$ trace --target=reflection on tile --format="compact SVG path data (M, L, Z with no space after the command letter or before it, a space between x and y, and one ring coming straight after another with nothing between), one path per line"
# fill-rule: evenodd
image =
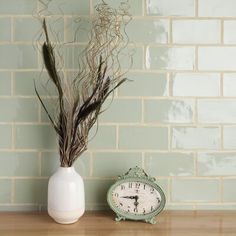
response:
M224 96L235 97L236 95L236 74L234 73L226 73L228 74L224 74L223 85L223 90Z
M147 0L147 14L149 15L168 16L194 16L194 15L195 9L194 11L195 5L194 0L174 0L176 1L168 0Z
M58 153L56 152L44 152L42 153L41 166L41 176L48 177L55 173L57 169L60 165L60 158ZM83 153L76 161L74 164L74 167L77 172L83 177L85 177L89 176L90 166L90 158L89 153Z
M235 149L236 147L236 140L235 138L236 126L224 126L223 130L223 134L224 148L229 149Z
M175 127L174 129L173 127L172 138L172 148L177 149L218 149L220 146L220 132L219 128L215 127Z
M121 152L117 153L111 152L99 152L93 154L93 176L98 177L116 177L127 172L131 167L140 166L142 165L142 154L140 153L127 153Z
M233 0L199 0L198 7L199 5L199 16L212 17L232 17L236 16L235 3L235 1Z
M0 96L3 95L3 96L6 95L10 95L11 93L11 73L9 72L0 72Z
M198 175L203 176L226 176L235 175L236 171L236 153L230 153L227 152L223 153L199 153L198 156L197 160L198 170Z
M213 44L220 43L220 21L212 20L176 20L174 21L173 22L172 28L173 36L173 43L200 44L209 43Z
M145 122L155 122L174 123L189 123L193 121L194 104L194 100L171 100L168 99L164 100L145 100L144 105L144 116Z
M214 202L219 201L220 195L219 187L219 183L218 180L212 179L174 179L172 182L172 200L175 202Z
M220 99L222 100L199 100L198 103L198 118L199 122L212 123L235 123L236 111L235 109L236 105L236 100L226 100Z
M131 42L140 43L167 43L168 39L169 30L169 24L167 20L151 20L139 19L137 20L132 20L129 25L128 23L127 29L127 33Z
M0 152L0 162L5 164L4 165L0 165L0 175L3 176L39 176L38 156L36 152Z
M194 174L194 163L193 154L191 153L177 153L171 152L173 153L146 153L145 158L145 168L150 175L155 176L190 176Z
M219 96L220 94L220 74L212 73L173 73L171 77L171 87L173 95L174 96L201 96Z
M224 179L223 182L223 202L235 202L236 200L236 189L235 187L236 183L236 179Z
M234 60L235 60L236 54L236 47L199 47L198 54L198 62L199 70L214 70L218 71L227 70L233 71L231 70L236 70L236 64Z
M0 117L0 121L9 122L14 121L27 122L38 121L38 103L36 99L25 99L23 98L19 99L14 98L10 98L4 99L6 98L1 98L0 101L0 109L2 113Z
M164 69L175 70L192 70L194 69L194 65L195 51L194 47L163 47L165 46L159 47L154 47L148 46L146 52L146 68L149 69L166 70Z
M119 129L119 148L124 149L158 149L162 150L163 149L167 149L168 145L168 131L166 127L159 127L133 126L120 126Z
M167 96L168 94L168 84L165 73L143 73L145 72L137 73L131 72L127 74L127 78L132 81L127 81L123 86L119 87L119 96L143 96L147 97L152 96Z

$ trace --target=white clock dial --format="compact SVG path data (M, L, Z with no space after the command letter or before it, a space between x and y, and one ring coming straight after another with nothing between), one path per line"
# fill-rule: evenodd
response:
M116 187L112 192L112 199L117 208L126 213L128 213L138 215L143 215L148 214L156 210L157 210L160 205L162 199L160 193L154 188L150 185L147 184L143 182L126 182L122 184L117 186Z

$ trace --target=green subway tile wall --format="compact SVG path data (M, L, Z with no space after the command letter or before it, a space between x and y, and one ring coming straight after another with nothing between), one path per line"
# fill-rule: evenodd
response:
M106 192L117 176L124 173L131 167L140 166L157 179L157 183L163 188L167 198L167 209L183 209L187 210L200 209L236 209L236 138L236 29L236 2L229 0L129 0L131 12L133 19L126 29L130 40L126 53L120 57L123 68L127 69L132 64L127 76L130 80L116 91L113 97L109 98L104 105L105 112L99 117L99 127L92 127L88 149L75 164L75 168L84 177L86 194L86 209L92 210L107 209ZM48 100L46 94L56 95L55 89L49 81L47 74L42 71L42 59L38 48L37 39L42 43L41 26L36 14L46 15L48 24L58 33L49 35L55 41L66 43L74 40L74 33L79 21L81 25L76 35L74 45L66 45L64 51L65 75L71 77L78 67L76 53L81 52L89 39L90 20L96 4L102 0L51 0L46 13L41 2L37 0L0 0L0 183L0 211L38 211L46 209L47 199L47 181L59 165L56 136L34 92L34 80L44 100ZM117 7L122 0L106 0L112 7ZM126 54L133 54L133 63ZM55 105L48 108L53 111Z

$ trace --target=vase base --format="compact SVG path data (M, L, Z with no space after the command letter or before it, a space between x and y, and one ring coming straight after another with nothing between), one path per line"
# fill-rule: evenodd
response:
M84 212L84 210L81 210L69 212L57 211L49 209L48 208L48 213L57 223L62 224L71 224L76 223L83 214Z

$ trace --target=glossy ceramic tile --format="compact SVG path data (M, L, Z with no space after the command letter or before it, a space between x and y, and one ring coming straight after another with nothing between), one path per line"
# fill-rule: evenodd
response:
M86 180L85 181L85 191L86 199L85 197L86 207L91 209L92 210L94 206L99 207L102 209L104 209L104 205L107 205L107 199L106 201L107 192L109 188L115 181L113 180L97 180L90 179Z
M17 99L13 98L11 99L0 98L0 109L2 113L0 117L0 121L4 122L8 121L23 122L29 122L38 121L38 101L35 99Z
M37 88L37 89L40 95L46 95L50 94L52 95L56 95L55 86L49 80L48 76L46 72L39 72L33 71L35 72L28 71L30 72L15 72L14 75L14 95L25 96L35 96L34 84L34 80Z
M0 182L0 203L10 203L11 201L11 187L12 181L9 179L1 179Z
M199 0L199 4L198 2L199 8L199 16L214 17L232 17L236 16L235 1L233 0Z
M59 154L56 152L44 152L42 153L41 162L41 176L45 177L49 177L54 173L55 173L57 169L60 165L59 160ZM88 153L83 153L76 161L74 165L75 168L78 173L83 177L88 177L90 174L90 154Z
M223 90L224 96L231 97L236 97L236 74L234 73L227 73L229 74L224 74L223 81Z
M20 45L8 44L6 45L0 45L0 68L3 69L23 69L36 68L37 66L37 54L32 45Z
M194 16L195 12L195 4L194 0L177 0L173 1L169 0L147 0L147 13L148 15L167 16Z
M144 103L144 118L145 122L149 123L156 123L154 122L163 123L190 123L193 121L194 105L194 101L192 100L173 100L167 99L165 100L145 100Z
M12 152L0 152L0 159L1 163L5 163L6 164L0 166L0 176L39 176L39 164L38 153L34 152L14 152L10 151Z
M6 149L11 148L12 144L12 126L8 124L9 125L0 124L0 148L2 149Z
M67 17L69 18L66 18L65 29L66 30L65 33L66 38L65 39L66 42L75 42L84 43L89 41L91 26L91 19L89 18Z
M140 100L132 99L108 99L104 104L102 109L105 111L100 117L100 122L104 122L129 123L137 123L141 122L142 116L142 103L140 98Z
M194 175L194 161L193 154L191 153L176 153L172 152L174 153L146 153L145 156L145 168L150 175L155 176L190 176Z
M166 76L168 76L164 73L158 74L160 73L146 73L144 72L140 73L130 72L127 74L127 78L131 81L128 81L119 88L119 96L130 96L134 97L143 96L147 97L154 96L167 96L168 94L168 82Z
M198 153L197 162L198 169L198 173L196 173L200 176L231 176L235 175L236 171L236 153L222 152L224 153Z
M192 47L163 47L165 46L159 47L154 47L148 46L146 50L146 68L148 69L165 70L193 70L195 66L194 64L195 52L194 48Z
M219 190L220 184L219 186L219 181L215 179L174 179L172 182L172 198L173 202L215 202L219 200L220 198Z
M18 203L39 204L48 202L47 201L47 188L48 180L46 179L19 179L15 180L15 195L14 202L17 203Z
M220 38L221 28L220 21L214 20L174 20L172 24L172 33L173 43L188 44L209 44L209 43L213 44L220 43Z
M127 29L127 33L131 42L140 43L162 43L164 44L168 42L169 32L169 22L166 20L147 20L145 18L137 20L135 19L128 24Z
M235 138L236 126L224 126L223 131L223 144L225 149L235 149L236 147L236 138L235 140L234 136Z
M1 0L0 3L0 14L26 14L31 15L34 10L36 10L37 6L37 0Z
M236 35L235 37L236 31L236 21L232 20L227 20L225 21L224 22L224 43L229 44L235 44L236 42Z
M48 125L41 125L37 124L33 125L34 124L25 125L21 124L23 125L16 125L15 132L15 138L16 148L25 149L56 149L57 147L57 139L55 135L55 133L52 127Z
M168 137L167 135L168 131L166 127L136 126L120 126L119 129L119 148L122 149L151 149L158 150L167 149L168 147Z
M101 124L97 130L97 127L95 126L94 125L90 132L89 137L89 142L88 146L89 150L100 149L115 149L116 147L116 127L114 126L103 126Z
M236 112L235 108L236 104L236 100L226 100L220 99L222 100L202 100L198 101L198 120L199 122L208 123L234 123L235 121Z
M219 96L220 94L220 74L212 73L173 73L171 76L171 88L173 96L189 96L204 97Z
M24 18L15 18L14 23L14 40L17 41L30 41L28 42L37 41L41 41L45 40L45 38L42 33L42 26L40 21L36 18L31 17L28 17ZM63 41L64 39L64 19L59 17L53 17L51 18L46 20L47 25L49 30L49 37L51 41Z
M0 96L9 95L11 94L11 73L9 72L0 72Z
M128 172L129 168L137 166L142 166L142 154L140 153L130 153L120 152L116 153L112 152L99 152L93 154L93 162L92 160L93 166L93 176L98 177L116 177L122 174Z
M79 0L70 0L70 4L66 4L68 3L64 0L53 0L48 2L47 9L45 9L45 6L39 2L39 10L41 10L41 14L50 15L88 15L90 10L89 7L89 1Z
M40 29L41 31L41 26L40 21L32 17L27 17L25 18L14 18L14 40L19 41L30 41L37 40L37 37L39 37Z
M172 148L175 149L219 149L220 145L220 132L219 128L215 127L174 127L172 131Z
M15 205L4 205L0 206L0 211L7 212L35 212L40 210L40 207L37 205L30 205L24 204L26 205L18 204L20 205L13 204Z
M232 71L236 70L236 64L234 63L234 59L236 55L236 47L199 47L198 54L198 62L199 70L208 70L223 71L225 70Z
M236 183L236 179L223 179L223 202L235 202L236 200L236 191L235 187L234 187Z
M132 16L138 16L143 15L143 1L141 0L129 0L129 7L130 5L129 11ZM117 9L118 9L119 5L123 3L125 3L125 1L121 0L107 0L106 2L111 6ZM97 4L101 2L102 1L96 0L92 0L92 4L94 4L91 6L95 7Z
M43 98L42 100L44 103L47 109L47 110L52 117L57 113L58 109L58 100L56 98L52 99L53 98L49 99L45 99ZM50 123L50 121L46 112L42 106L41 105L40 103L40 121L43 122Z
M1 31L0 38L0 42L3 41L10 41L11 39L11 20L8 16L8 18L0 18L0 27Z

